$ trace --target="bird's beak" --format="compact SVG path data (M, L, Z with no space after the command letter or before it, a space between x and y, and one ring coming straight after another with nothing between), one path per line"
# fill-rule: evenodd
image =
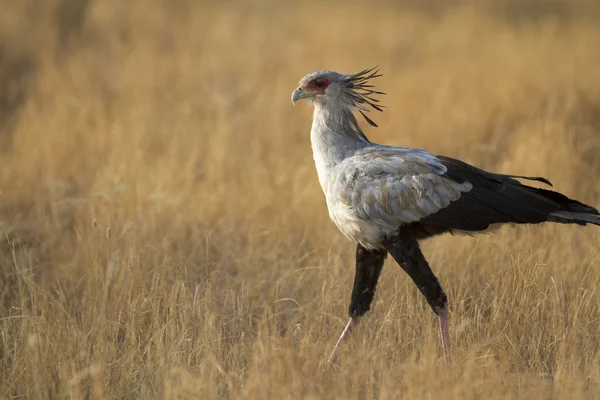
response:
M315 93L303 91L301 88L296 88L293 92L291 98L292 103L295 105L296 102L303 99L313 97L315 96Z

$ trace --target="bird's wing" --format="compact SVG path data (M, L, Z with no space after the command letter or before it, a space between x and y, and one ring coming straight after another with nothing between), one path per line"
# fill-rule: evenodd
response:
M331 190L331 195L336 196L354 211L359 218L376 222L383 228L394 230L404 224L416 222L436 213L460 198L462 193L471 190L472 184L467 181L460 182L445 175L447 171L446 166L438 160L436 156L421 150L384 147L376 147L357 152L354 156L345 160L338 168Z
M478 231L487 229L493 223L538 223L548 221L584 224L588 222L599 224L598 211L591 207L568 198L559 193L522 184L514 178L539 181L551 185L545 178L507 175L488 172L452 158L434 155L422 150L387 147L372 147L361 151L341 164L332 187L333 193L355 212L359 218L376 222L384 229L394 230L405 224L415 223L441 230Z

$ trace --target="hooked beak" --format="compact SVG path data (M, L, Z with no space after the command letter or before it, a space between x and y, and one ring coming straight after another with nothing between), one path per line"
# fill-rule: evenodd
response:
M296 102L303 99L308 98L315 97L316 94L312 92L308 92L304 91L300 88L296 88L293 92L291 98L292 103L295 105Z

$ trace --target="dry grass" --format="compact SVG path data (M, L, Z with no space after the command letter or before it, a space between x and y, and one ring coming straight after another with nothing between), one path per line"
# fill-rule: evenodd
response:
M290 94L301 75L324 67L349 72L380 63L385 76L377 83L386 93L386 113L375 116L381 128L366 130L371 139L389 144L422 147L497 171L547 176L559 191L600 206L600 17L593 3L539 1L537 5L506 1L476 8L417 2L344 5L286 4L276 2L205 4L188 1L2 1L0 19L0 232L0 398L254 398L261 399L514 398L597 398L600 394L600 229L550 225L509 228L479 238L443 237L424 243L424 249L450 298L454 365L446 371L440 356L435 318L408 277L389 259L372 310L356 337L343 349L338 369L321 372L326 357L345 322L353 273L354 248L329 221L312 162L309 143L310 109L306 105L291 107Z

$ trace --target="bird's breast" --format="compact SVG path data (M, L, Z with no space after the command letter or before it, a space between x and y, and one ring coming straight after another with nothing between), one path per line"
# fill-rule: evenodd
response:
M383 233L381 227L373 221L366 220L359 217L357 212L340 197L336 194L330 193L326 193L327 206L330 218L344 236L353 242L359 243L364 247L368 249L376 249L380 247Z

